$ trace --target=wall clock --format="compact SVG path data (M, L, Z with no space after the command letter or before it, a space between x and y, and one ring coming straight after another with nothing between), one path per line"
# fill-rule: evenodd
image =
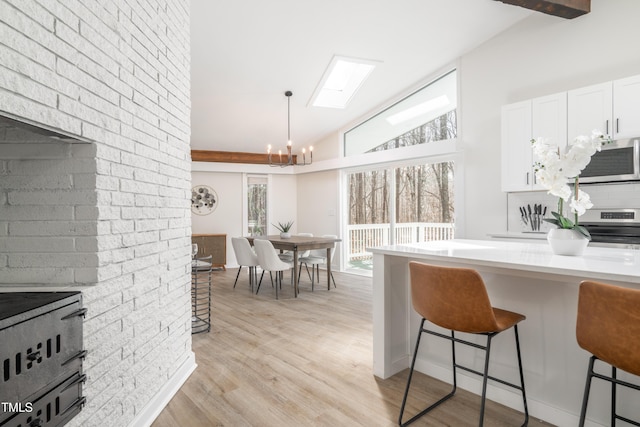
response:
M218 202L218 195L211 187L204 185L197 185L192 188L191 209L194 214L201 215L207 215L211 213L216 209Z

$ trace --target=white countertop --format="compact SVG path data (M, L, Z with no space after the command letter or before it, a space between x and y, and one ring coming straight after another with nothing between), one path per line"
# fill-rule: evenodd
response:
M438 241L410 244L386 246L367 249L370 253L424 259L447 259L453 262L461 262L478 265L517 270L590 278L595 280L640 283L640 250L594 247L587 247L583 255L578 257L553 255L548 245L537 243L510 242L490 240L472 240L457 239L446 241Z

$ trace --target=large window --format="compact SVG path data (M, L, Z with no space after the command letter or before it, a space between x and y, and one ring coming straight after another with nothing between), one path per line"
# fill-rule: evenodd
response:
M348 219L346 227L346 269L359 270L370 270L372 256L365 248L393 244L403 244L454 238L454 162L441 162L426 164L355 172L347 175L346 183L348 192Z
M457 134L457 76L454 70L436 80L350 130L344 134L344 152L346 156L391 149L443 140L454 139Z

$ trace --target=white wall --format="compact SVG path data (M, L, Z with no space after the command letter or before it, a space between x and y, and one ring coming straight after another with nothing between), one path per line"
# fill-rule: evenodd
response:
M340 172L336 170L322 172L297 175L298 201L298 214L299 222L298 230L320 236L326 234L340 235L340 208L339 204L340 194ZM337 244L334 262L340 259L340 253L341 244Z
M209 215L198 215L192 214L192 234L227 234L227 267L238 267L231 243L231 237L246 235L243 225L243 180L242 165L237 165L238 172L221 172L197 170L192 171L192 186L199 185L207 185L214 189L218 195L219 200L217 208ZM298 223L297 200L297 187L295 175L271 174L271 180L270 197L268 234L277 234L278 230L271 225L280 222L295 221L291 233L296 233L300 228ZM266 173L273 169L265 168ZM216 167L214 163L208 166Z
M640 55L637 48L637 18L640 14L640 3L634 0L593 0L592 12L574 20L566 20L537 13L528 18L461 58L461 133L465 159L465 214L466 238L486 238L487 233L507 230L506 195L500 191L500 107L505 104L640 73Z

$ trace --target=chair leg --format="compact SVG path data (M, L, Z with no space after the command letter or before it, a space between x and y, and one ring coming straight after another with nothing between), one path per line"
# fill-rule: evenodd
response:
M242 269L242 266L239 266L238 272L236 276L233 288L235 289L237 282L239 276Z
M525 388L523 370L522 364L521 353L519 342L518 326L517 323L514 327L514 332L516 345L516 349L518 361L519 372L521 388L525 418L523 425L524 426L528 425L529 417Z
M257 295L259 291L260 287L261 284L264 276L265 270L263 270L261 275L260 280L257 287L256 294Z
M249 266L249 272L248 270L249 277L249 281L251 292L252 293L253 293L254 281L254 271L255 267L251 266Z
M611 427L615 427L617 417L616 406L616 382L615 382L617 375L617 371L616 367L612 366L612 377L614 381L611 382L611 423Z
M591 356L589 363L586 382L581 411L579 423L579 427L583 427L585 422L587 408L590 390L591 382L593 374L593 368L596 357L595 356Z
M402 421L405 408L406 402L415 365L417 355L424 326L425 319L423 318L421 322L414 352L411 364L403 399L398 420L398 424L401 426L406 426L412 423L454 395L456 390L455 381L455 373L454 376L454 385L451 392L443 397L439 400L416 415L414 416L404 423Z
M334 286L334 288L337 288L334 276L333 277L333 272L331 272L331 278L333 282Z
M488 374L490 354L491 341L492 335L487 335L487 341L485 353L485 362L483 374L483 381L481 399L481 405L480 414L479 427L483 427L484 414L485 410L486 398L486 393L488 378Z

